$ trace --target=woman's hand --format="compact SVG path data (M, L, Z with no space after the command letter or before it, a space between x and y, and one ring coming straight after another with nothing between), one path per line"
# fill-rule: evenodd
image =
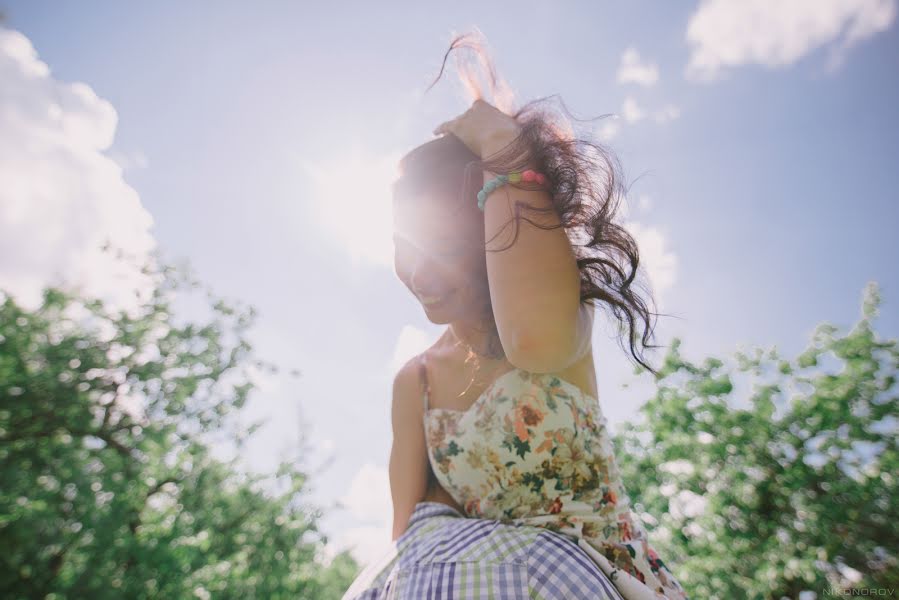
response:
M521 129L517 122L510 116L483 100L477 98L466 112L452 120L443 123L434 130L435 135L451 133L457 137L480 158L486 158L500 151L515 139L520 134Z

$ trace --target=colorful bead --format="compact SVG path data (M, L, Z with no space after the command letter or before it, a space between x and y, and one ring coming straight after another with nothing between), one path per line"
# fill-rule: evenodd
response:
M528 169L520 173L510 173L506 175L498 175L485 184L482 189L477 195L479 209L483 211L485 202L490 194L498 188L507 183L518 183L522 181L529 182L536 182L542 185L546 182L546 176L531 169Z

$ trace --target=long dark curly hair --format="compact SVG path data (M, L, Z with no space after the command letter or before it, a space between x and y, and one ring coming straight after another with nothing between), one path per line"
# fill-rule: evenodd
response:
M543 229L564 228L571 242L581 276L580 301L605 308L617 322L619 344L638 364L658 377L660 373L647 363L642 350L660 347L650 343L654 334L654 300L640 264L640 255L637 243L630 233L615 220L620 201L627 196L628 187L624 184L618 159L608 147L585 136L576 137L568 120L560 117L546 102L556 95L533 100L517 110L509 110L500 105L509 102L507 98L493 104L515 119L521 130L519 136L498 154L483 158L476 155L451 133L416 147L400 160L399 175L393 187L395 208L407 197L423 198L420 191L437 189L448 191L459 200L460 208L481 215L474 201L483 184L483 170L505 175L531 166L547 176L546 188L552 199L552 206L543 209L516 202L513 219L504 224L503 231L514 222L516 232L508 247L488 251L501 252L516 242L521 219ZM503 93L485 43L477 34L456 35L445 55L440 71L428 90L441 78L451 51L464 48L473 50L489 78L489 86L494 98ZM477 284L482 287L484 303L480 308L490 345L486 356L502 358L504 354L497 331L486 278ZM544 225L523 215L529 211L543 213L554 210L561 221L556 225ZM466 69L459 77L475 99L485 97L471 71ZM536 184L522 183L510 184L526 189ZM487 245L481 225L479 239ZM471 237L476 239L478 227L472 227ZM572 115L560 100L567 117ZM436 193L433 197L447 197Z

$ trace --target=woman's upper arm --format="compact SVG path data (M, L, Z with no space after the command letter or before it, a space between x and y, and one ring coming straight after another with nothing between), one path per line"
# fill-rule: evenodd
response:
M425 498L426 493L428 461L423 428L423 405L417 372L414 360L404 365L394 378L391 416L393 436L389 467L389 475L394 514L392 540L396 539L405 531L416 504Z

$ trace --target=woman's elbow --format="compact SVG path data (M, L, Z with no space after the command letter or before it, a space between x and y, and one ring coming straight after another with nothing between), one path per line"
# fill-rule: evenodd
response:
M570 339L566 338L545 336L532 338L536 341L523 343L507 352L507 359L516 367L530 372L541 373L552 373L561 371L571 365L577 359L578 354Z

